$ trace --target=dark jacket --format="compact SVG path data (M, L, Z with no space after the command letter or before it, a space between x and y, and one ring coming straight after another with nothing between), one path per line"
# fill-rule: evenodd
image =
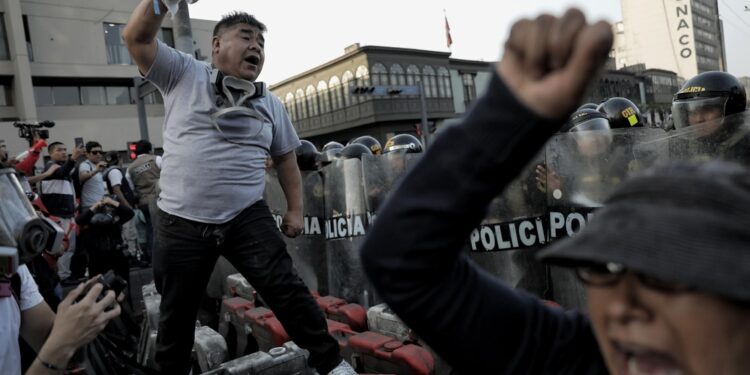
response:
M75 192L71 178L71 173L74 169L76 164L75 160L69 159L58 169L50 176L41 182L41 199L50 215L65 218L72 218L75 213ZM49 162L45 167L45 171L52 165L57 162Z
M473 264L461 250L472 229L479 225L491 200L513 179L564 121L545 121L520 104L496 75L486 95L479 100L461 125L448 128L435 141L419 164L414 167L382 209L362 248L363 266L373 285L395 313L461 374L601 374L607 372L587 316L546 306L525 292L513 289Z

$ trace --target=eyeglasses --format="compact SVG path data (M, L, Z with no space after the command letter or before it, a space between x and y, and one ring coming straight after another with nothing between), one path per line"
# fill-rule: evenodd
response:
M636 276L641 284L652 289L669 293L685 292L695 289L683 283L670 281L665 281L661 279L630 270L618 263L609 262L607 263L594 263L576 268L576 275L583 283L590 286L603 287L613 286L619 282L626 273L633 272Z
M103 151L99 150L94 150L89 153L91 154L98 155L102 155L103 153Z

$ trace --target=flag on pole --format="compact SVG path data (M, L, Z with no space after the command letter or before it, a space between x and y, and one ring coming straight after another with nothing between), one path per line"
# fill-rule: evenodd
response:
M446 40L447 46L450 50L450 48L453 43L453 41L450 32L450 27L447 19L447 15L445 15L445 26Z

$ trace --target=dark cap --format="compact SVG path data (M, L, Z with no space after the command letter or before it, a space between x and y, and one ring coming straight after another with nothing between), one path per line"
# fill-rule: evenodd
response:
M750 195L750 171L737 164L722 162L699 163L676 163L651 169L645 174L625 181L605 202L605 206L596 211L588 226L573 237L559 242L540 252L538 256L542 261L567 266L573 266L590 262L612 262L621 264L627 268L667 281L679 282L701 290L739 301L750 301Z

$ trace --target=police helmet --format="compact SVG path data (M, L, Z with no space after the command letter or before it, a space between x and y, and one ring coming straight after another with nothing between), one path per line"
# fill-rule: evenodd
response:
M379 141L373 137L368 135L364 135L353 140L348 144L361 144L369 148L374 155L379 155L382 151L382 147Z
M334 149L339 149L344 148L344 144L343 146L341 143L334 141L332 141L327 143L323 146L322 151L325 152Z
M317 150L314 144L309 141L305 140L301 140L301 145L295 149L295 153L297 158L297 163L301 171L302 170L317 170L316 162L318 159L319 152Z
M578 108L577 111L579 111L583 109L592 109L596 110L598 106L597 104L593 103L585 103Z
M637 106L629 99L622 97L613 97L600 104L596 109L607 117L610 125L610 128L615 129L637 127L644 127L644 122L641 113Z
M717 71L712 71L699 74L687 81L675 95L672 104L672 112L675 129L678 129L716 119L745 111L747 104L746 92L737 78L728 73Z
M372 151L366 146L362 144L357 143L353 143L348 145L342 149L341 148L340 158L345 159L361 159L361 156L365 154L372 155Z
M575 112L570 116L569 120L560 131L563 132L577 132L595 130L611 130L610 122L604 114L596 110L590 109L583 109Z
M417 138L412 135L408 134L399 134L389 139L382 151L383 155L384 154L397 151L402 151L406 153L419 153L423 151L423 148L421 143Z

